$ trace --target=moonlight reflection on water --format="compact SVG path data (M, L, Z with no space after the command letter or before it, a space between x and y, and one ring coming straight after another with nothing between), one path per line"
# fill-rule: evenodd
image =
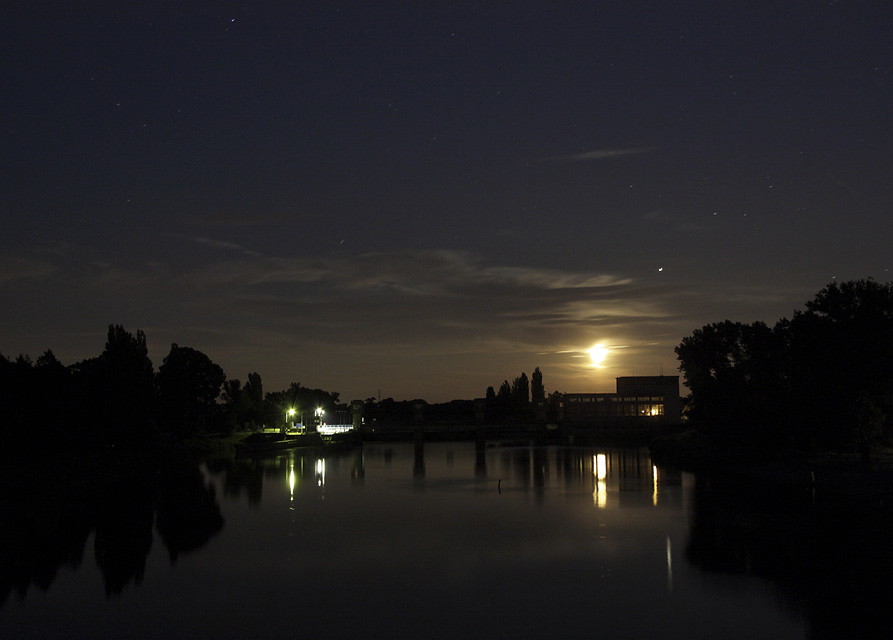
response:
M693 515L694 477L654 467L646 451L519 447L476 448L474 443L381 444L323 458L292 451L274 457L238 460L205 473L209 491L217 497L225 526L201 546L173 558L152 542L140 578L107 599L101 577L88 551L76 568L63 568L44 595L33 588L20 600L8 596L0 626L5 637L60 637L64 628L99 637L272 637L287 636L340 637L360 633L377 637L528 637L565 636L729 638L804 637L803 619L791 606L781 606L778 590L765 580L701 572L684 558ZM186 525L177 536L188 537Z

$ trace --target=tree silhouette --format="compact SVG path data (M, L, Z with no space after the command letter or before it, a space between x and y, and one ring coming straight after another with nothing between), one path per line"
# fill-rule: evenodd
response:
M545 388L543 382L543 376L538 366L536 367L531 377L530 387L531 401L536 405L541 403L545 403L546 397Z
M212 427L216 412L216 401L219 396L221 387L225 380L225 375L221 367L214 363L203 353L190 347L181 347L174 343L159 370L157 378L162 416L167 427L176 433L187 434Z
M148 352L145 334L139 329L134 337L120 325L109 325L107 343L102 354L82 369L81 374L89 376L86 386L90 409L95 413L103 441L113 445L133 445L147 438L152 423L154 404L154 370Z
M868 280L830 284L790 320L782 319L771 329L760 321L750 325L726 321L705 326L684 339L676 349L690 394L690 418L701 434L730 443L856 449L866 453L890 434L893 411L893 373L888 366L893 356L893 286Z
M248 413L247 420L256 423L262 422L262 414L264 403L264 396L262 380L260 374L254 372L249 374L244 388L248 406Z
M526 408L530 401L530 385L529 380L526 374L522 372L520 376L514 379L511 388L511 394L513 401L518 409Z
M823 289L806 305L807 310L795 314L789 325L791 395L802 410L793 416L802 430L815 440L838 447L853 447L865 452L881 440L893 417L893 372L889 365L893 356L893 286L869 279L831 284Z
M771 426L777 406L777 397L784 387L782 375L783 368L779 367L781 338L763 322L749 324L726 321L705 326L684 339L676 349L687 386L691 389L690 418L717 439L736 440L743 434L749 440L773 438Z

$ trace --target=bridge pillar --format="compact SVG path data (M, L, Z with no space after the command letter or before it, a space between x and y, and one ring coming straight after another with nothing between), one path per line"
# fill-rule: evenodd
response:
M357 433L361 433L363 429L364 400L353 400L351 403L351 408L352 424L354 429Z

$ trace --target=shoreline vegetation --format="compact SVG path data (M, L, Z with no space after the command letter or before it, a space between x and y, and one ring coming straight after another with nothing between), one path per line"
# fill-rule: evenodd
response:
M686 337L676 349L690 394L686 401L687 430L656 437L650 444L654 461L696 471L731 494L750 491L766 495L808 494L843 508L856 505L889 515L893 499L893 372L888 365L893 359L893 286L869 280L830 283L790 319L781 318L772 328L761 322L746 324L727 321L708 325Z
M524 373L478 400L460 400L434 405L421 400L403 401L366 399L361 409L365 424L363 440L411 440L420 432L425 439L526 439L531 442L651 448L655 459L681 468L706 469L713 467L752 469L758 464L805 465L804 460L822 459L822 468L834 467L829 460L850 461L844 452L856 454L863 462L888 460L893 427L893 323L893 286L868 279L827 285L801 310L771 327L761 322L746 324L727 320L697 329L675 348L689 393L685 400L684 425L657 427L634 421L618 425L576 425L561 422L561 392L547 393L538 367L529 379ZM259 373L250 373L245 384L230 378L202 352L174 344L157 372L149 359L145 333L110 324L105 348L99 356L64 367L49 349L34 362L25 354L12 361L0 354L0 414L5 419L0 439L6 459L56 453L65 456L119 455L152 459L181 456L193 459L233 455L238 442L264 427L300 422L309 427L328 413L330 422L351 423L351 407L340 402L339 394L292 383L287 390L265 393Z
M748 324L728 320L707 325L682 340L676 351L689 394L685 413L695 437L677 442L697 449L708 446L719 451L752 450L813 452L828 451L853 451L868 459L872 453L890 445L893 432L893 371L888 364L893 360L893 285L865 280L829 284L790 319L782 318L771 327L761 321Z
M696 433L686 431L679 434L657 438L648 446L654 463L700 474L711 479L725 477L721 484L727 488L738 484L742 491L783 495L819 496L836 501L850 498L863 505L886 509L893 509L893 448L887 447L876 449L868 459L862 453L849 451L803 451L741 447L724 449L711 444L698 442Z

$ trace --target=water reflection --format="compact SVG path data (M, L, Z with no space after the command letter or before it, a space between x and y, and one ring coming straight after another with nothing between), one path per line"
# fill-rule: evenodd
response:
M531 446L527 445L474 442L472 455L461 457L471 465L465 468L456 465L456 450L437 443L426 443L418 437L411 446L409 458L394 455L401 445L367 445L349 452L328 453L324 456L298 449L265 456L241 458L211 470L220 476L225 496L236 499L244 494L250 506L258 506L264 497L265 480L275 482L278 477L287 486L290 500L309 483L321 490L325 487L330 465L349 463L351 486L365 485L369 464L376 473L406 463L405 472L415 490L423 490L430 484L439 485L443 475L471 478L478 491L491 489L532 494L542 501L554 487L564 487L567 494L582 490L590 491L596 506L600 508L649 505L656 506L672 499L679 503L679 493L667 494L662 488L681 485L681 474L660 470L652 463L647 450L607 449L593 454L592 449ZM643 486L648 488L647 496L642 492ZM437 454L431 456L431 446Z
M96 635L113 635L120 624L124 635L164 636L139 625L162 611L179 625L218 637L286 636L298 629L313 637L345 637L360 630L374 636L427 635L485 637L581 636L596 627L608 637L800 637L869 636L866 623L877 624L891 590L879 585L893 567L887 543L892 527L888 511L836 510L805 489L792 497L720 476L695 478L654 464L648 451L480 442L382 444L326 455L298 450L208 464L209 475L192 466L112 468L102 475L35 475L17 497L3 496L4 513L15 513L16 529L5 520L0 526L12 543L0 551L4 597L17 592L25 605L4 608L0 636L17 637L16 630L44 637L52 619L77 608L61 594L57 600L25 598L29 586L47 589L61 566L80 568L91 537L106 593L112 595L142 582L116 603L121 614ZM80 601L75 630L113 611ZM201 548L175 571L158 572L158 556L165 568ZM356 596L344 607L345 583Z
M416 481L415 486L419 489L424 487L425 469L424 442L422 431L417 431L415 435L414 448L414 454L413 477Z
M351 474L351 478L354 485L362 485L365 479L365 466L364 449L361 447L357 447L353 453L353 461Z
M475 443L475 462L474 475L475 479L479 484L487 480L487 467L486 440L481 436L479 436Z
M325 477L326 463L324 459L318 458L316 461L315 469L316 473L316 483L318 487L323 487L325 484Z
M653 465L652 470L652 480L653 486L652 501L654 506L657 506L658 502L658 470L656 465Z
M142 584L146 562L156 537L160 539L167 551L170 565L175 564L179 556L199 549L223 528L224 522L213 486L209 485L197 466L174 461L165 461L150 465L142 461L101 460L90 464L71 463L55 465L48 474L34 466L15 469L14 483L3 484L19 490L2 492L2 544L0 548L0 606L14 591L20 600L25 598L31 585L47 592L61 567L80 568L87 542L92 534L96 566L100 569L107 597L119 595L130 584ZM13 470L6 467L5 474L12 474Z
M672 548L671 539L668 533L666 540L666 554L667 576L667 581L668 593L672 592L673 581L672 562Z
M890 472L868 474L864 468L856 468L837 478L847 480L850 485L845 491L833 484L817 499L815 481L806 482L808 471L801 472L802 482L780 484L760 478L707 474L700 477L696 488L694 516L684 556L706 572L767 578L782 587L790 605L803 609L807 615L808 636L814 638L844 638L889 637L889 604L893 595L889 580L893 567L893 549L890 544L893 527L893 513L887 500L876 489L892 479Z

